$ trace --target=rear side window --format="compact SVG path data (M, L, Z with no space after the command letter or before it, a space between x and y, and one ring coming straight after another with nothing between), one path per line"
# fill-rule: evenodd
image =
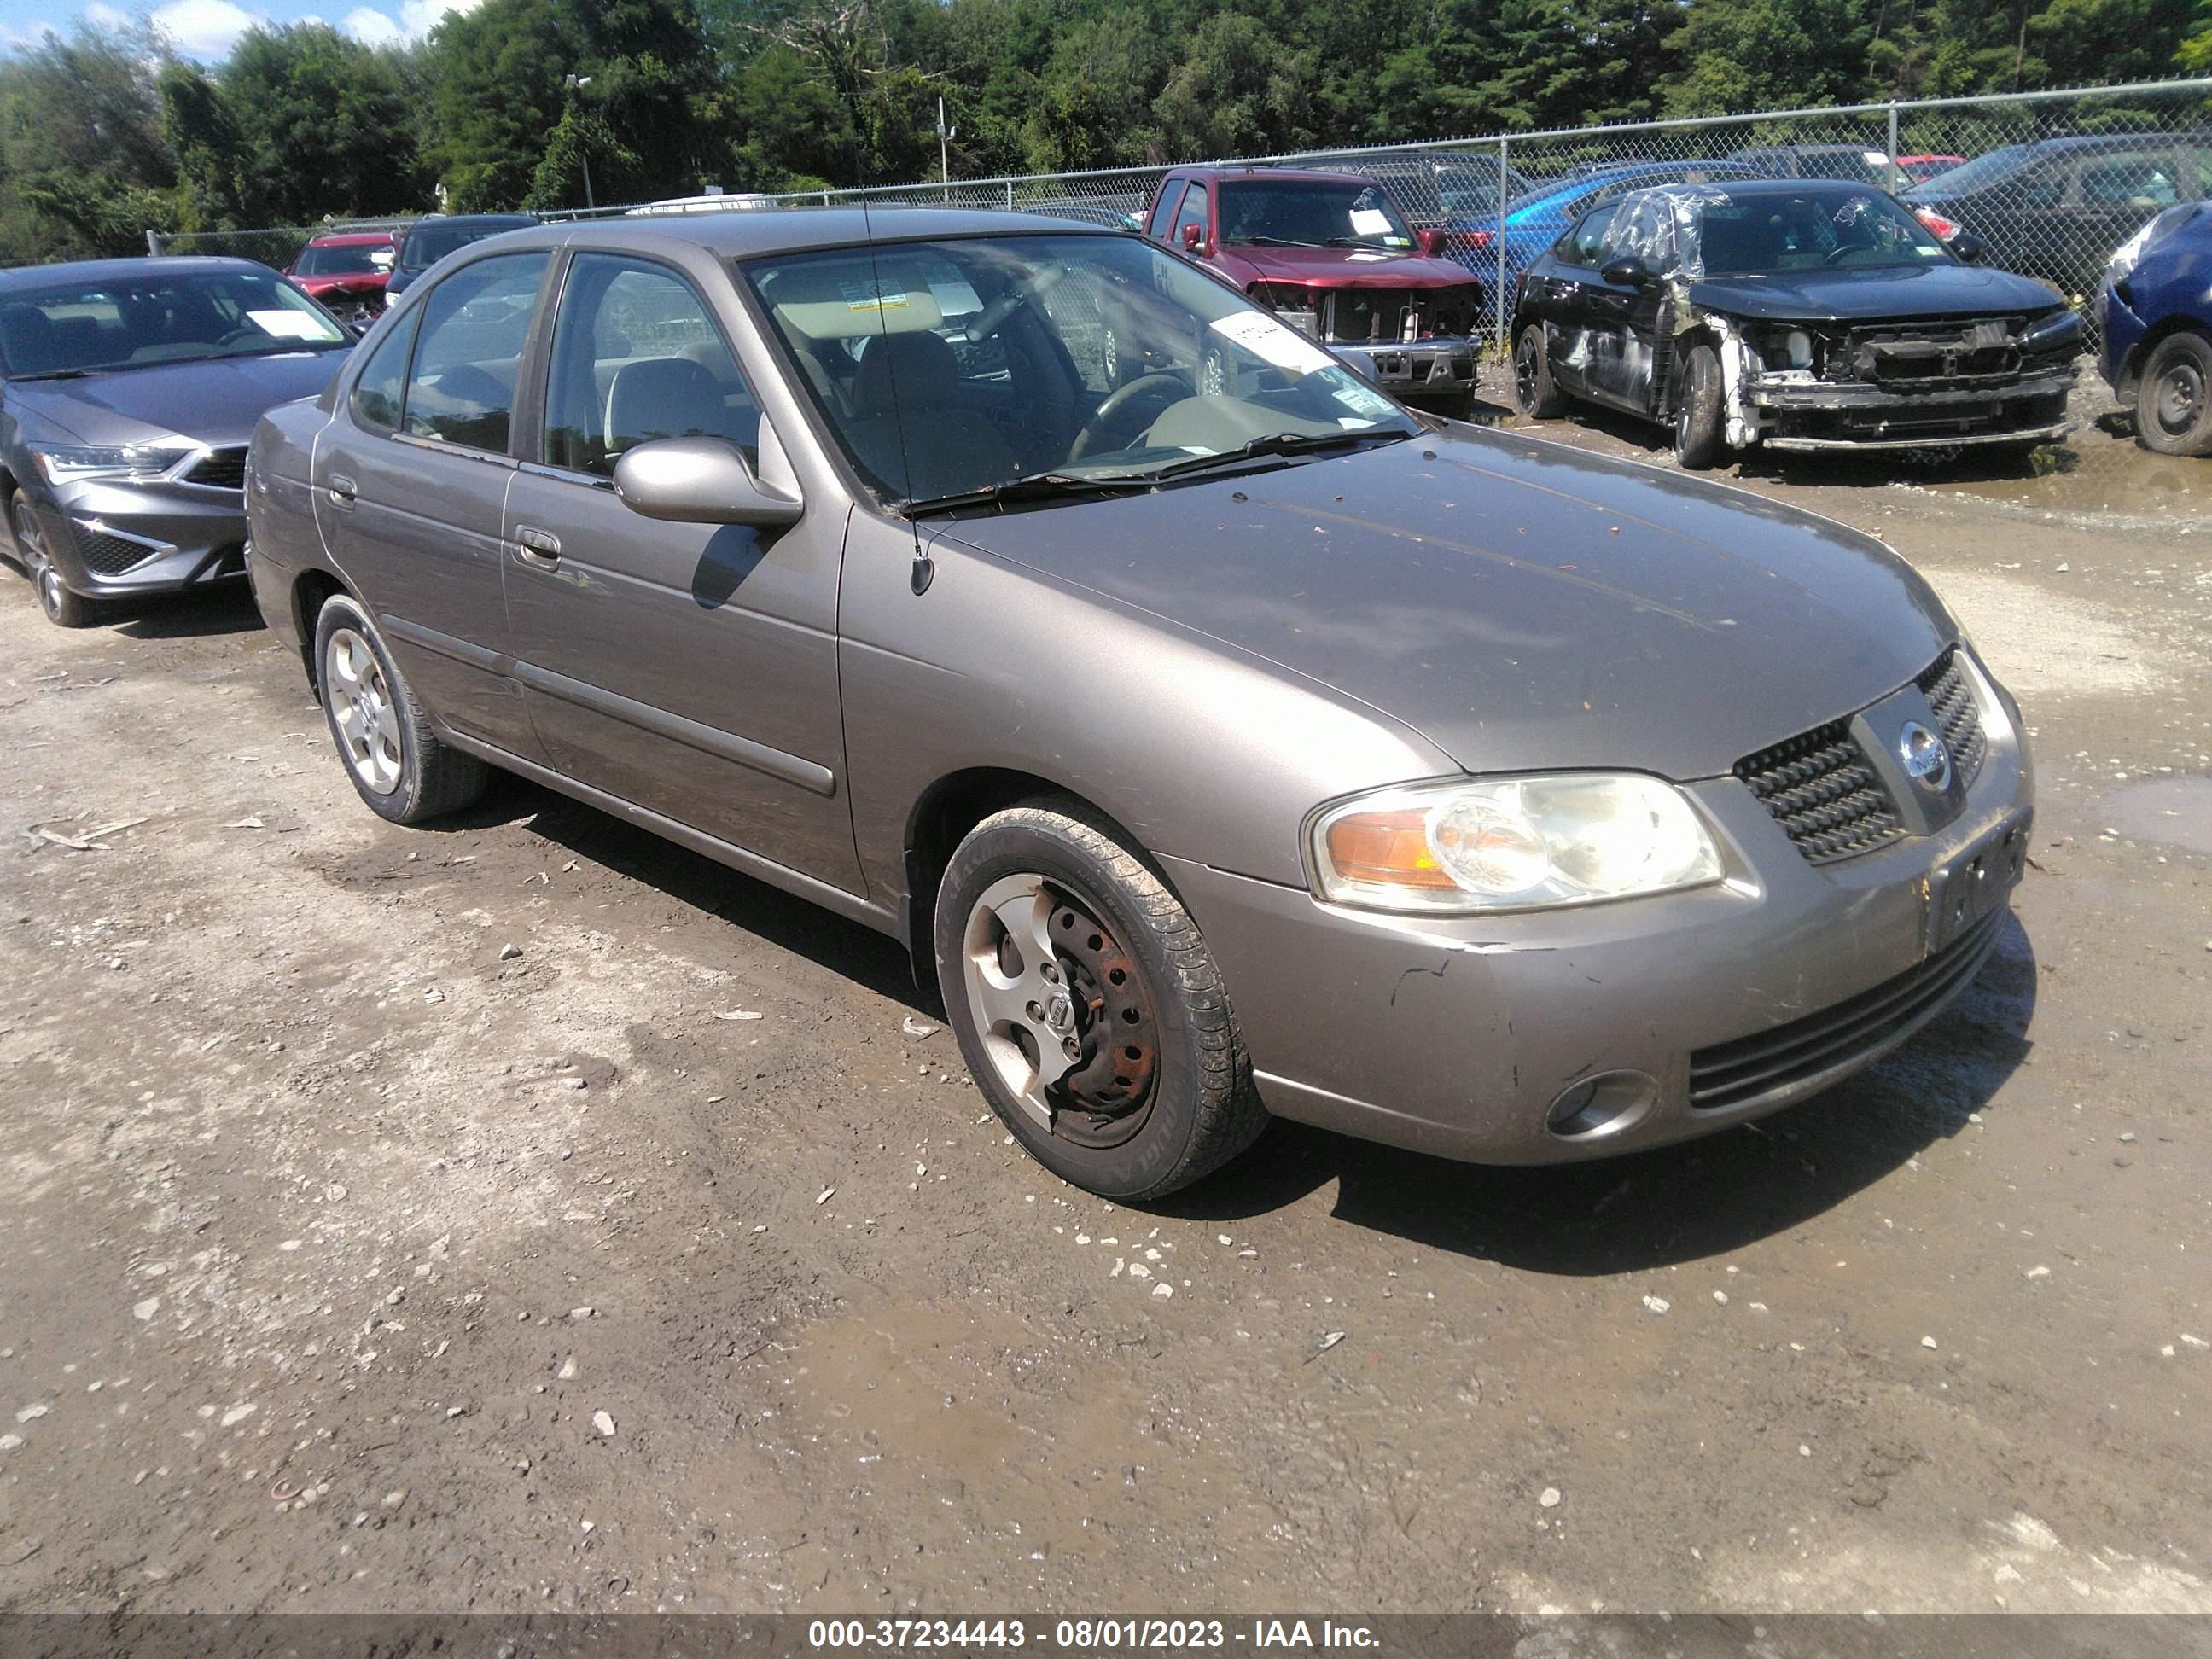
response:
M538 291L551 255L532 252L493 257L466 265L440 283L424 304L402 413L402 431L471 449L505 454L508 447L517 372L532 321Z
M554 335L544 458L551 465L609 477L622 453L642 442L671 436L724 437L754 460L757 454L758 408L703 300L688 281L667 268L617 255L584 252L572 264Z
M2081 200L2086 206L2160 209L2177 204L2181 198L2178 185L2179 170L2171 156L2162 154L2126 152L2084 161L2079 175Z
M419 309L391 331L373 352L356 381L350 400L350 411L356 422L376 430L396 431L400 425L410 355L421 314Z

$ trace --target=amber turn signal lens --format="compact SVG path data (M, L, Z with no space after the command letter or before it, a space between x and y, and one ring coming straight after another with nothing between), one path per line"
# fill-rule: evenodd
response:
M1437 863L1428 842L1425 809L1411 808L1357 813L1336 820L1327 828L1326 844L1329 861L1338 881L1403 888L1452 890L1456 884Z

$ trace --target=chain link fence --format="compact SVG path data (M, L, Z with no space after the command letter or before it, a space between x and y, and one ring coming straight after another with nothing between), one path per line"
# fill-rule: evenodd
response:
M1481 290L1479 333L1491 355L1485 381L1496 400L1506 400L1499 366L1518 277L1583 213L1631 190L1656 184L1770 176L1844 179L1892 190L1941 236L1965 228L1987 245L1989 264L2040 279L2082 310L2093 330L2100 276L2113 251L2165 207L2212 196L2212 78L2060 91L1809 109L1492 136L1446 142L1289 153L1215 164L1260 169L1294 167L1354 173L1383 185L1412 232L1433 231ZM1138 167L1080 173L943 181L780 196L780 205L946 206L1036 213L1130 228L1144 226L1170 167ZM241 254L283 269L313 234L333 230L406 228L405 220L148 237L155 252ZM760 208L772 198L733 194L657 204L565 210L544 216L568 219ZM2114 429L2117 409L2087 357L2069 415L2083 430ZM2087 447L2078 443L2044 458L2054 473L2078 470Z

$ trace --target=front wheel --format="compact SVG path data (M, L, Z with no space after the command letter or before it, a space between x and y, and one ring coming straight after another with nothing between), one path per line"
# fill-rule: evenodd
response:
M2154 349L2141 374L2136 398L2136 431L2142 446L2160 453L2185 456L2212 455L2212 341L2193 332L2170 336Z
M1707 470L1718 461L1724 447L1722 409L1722 371L1717 352L1711 343L1698 343L1689 351L1674 432L1674 451L1680 465L1686 470Z
M1042 800L1001 811L975 828L955 851L939 888L933 933L940 992L970 1073L999 1116L1036 1160L1071 1183L1117 1201L1154 1200L1199 1179L1248 1146L1267 1122L1218 969L1194 921L1176 897L1130 850L1072 805Z
M23 491L13 491L8 507L9 529L26 573L32 582L41 609L50 622L64 629L81 629L94 624L100 614L96 602L69 589L49 553L41 521Z

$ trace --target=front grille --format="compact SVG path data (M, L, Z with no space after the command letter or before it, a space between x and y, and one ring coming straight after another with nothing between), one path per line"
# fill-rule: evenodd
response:
M1985 754L1986 744L1976 697L1954 647L1944 653L1916 680L1938 720L1944 742L1961 781L1969 786L1977 776Z
M1688 1092L1693 1109L1715 1110L1741 1107L1832 1073L1866 1063L1930 1019L1971 981L1989 953L2007 909L2000 907L1941 951L1881 985L1818 1012L1763 1032L1693 1052L1690 1062Z
M81 558L89 569L102 575L119 575L155 556L160 550L155 546L131 538L90 528L82 525L73 526Z
M1411 313L1415 337L1456 337L1468 333L1473 325L1477 291L1471 285L1420 289L1348 289L1335 290L1330 295L1327 338L1339 343L1386 343L1404 342L1407 317Z
M1843 720L1804 732L1738 762L1734 769L1809 861L1820 865L1866 852L1906 834L1891 798Z
M185 475L185 481L195 484L240 491L244 486L247 450L243 445L212 450Z
M2002 382L2020 377L2023 366L2017 319L1954 319L1933 324L1881 324L1848 330L1843 352L1831 354L1832 368L1844 370L1844 377L1869 382L1899 392Z

